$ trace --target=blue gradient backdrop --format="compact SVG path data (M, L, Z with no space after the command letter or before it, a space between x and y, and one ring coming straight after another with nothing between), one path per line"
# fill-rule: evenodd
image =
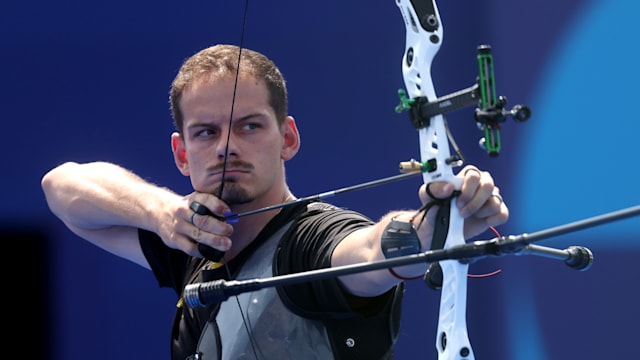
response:
M158 289L152 274L143 269L105 253L73 236L48 210L39 184L42 174L63 161L105 160L120 163L151 181L188 194L189 182L174 168L169 139L172 127L167 98L169 85L182 60L204 46L219 42L239 44L241 38L243 1L161 1L136 2L118 0L100 3L28 1L4 3L0 12L1 78L0 96L7 154L1 182L0 228L32 230L45 234L43 244L15 243L16 238L6 238L5 259L17 258L23 266L33 266L34 245L44 248L45 260L37 275L45 279L48 288L40 302L47 316L24 325L45 331L37 346L46 348L50 359L168 359L168 343L175 298L169 289ZM489 158L476 146L481 134L474 125L471 109L459 110L448 117L454 135L468 161L493 172L511 209L511 221L497 230L504 234L529 233L638 204L640 194L637 187L636 136L640 128L632 95L639 81L637 3L622 0L576 1L449 1L439 3L445 31L444 43L433 65L434 81L439 96L470 86L476 80L475 49L480 43L493 45L498 93L509 97L509 105L523 103L532 107L533 117L526 123L509 122L503 126L503 152L499 158ZM290 113L297 119L302 136L302 152L288 164L288 177L294 193L304 196L395 174L398 162L419 156L417 135L404 115L395 114L396 90L403 86L400 64L404 43L404 26L394 1L305 1L276 0L250 2L243 45L266 53L279 64L290 86ZM543 241L549 246L589 245L596 257L591 270L577 273L555 260L528 256L493 258L471 264L470 272L479 274L501 269L499 276L469 280L468 315L469 334L477 359L571 359L634 358L640 297L636 290L639 220L631 219ZM436 359L435 340L439 294L418 281L408 285L402 329L397 352L397 359ZM337 204L361 211L375 219L390 209L417 206L417 179L334 198ZM17 313L29 312L28 293L11 295ZM11 339L28 337L26 333L12 332Z

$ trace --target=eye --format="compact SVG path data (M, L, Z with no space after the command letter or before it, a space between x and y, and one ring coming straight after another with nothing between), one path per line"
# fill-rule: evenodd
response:
M254 130L259 128L262 126L258 123L252 122L244 125L243 128L247 130Z
M239 123L237 128L239 132L246 133L252 133L259 129L263 127L261 123L253 121L251 122L245 122Z
M204 128L193 132L193 138L199 138L216 136L217 134L218 133L214 130L209 128Z

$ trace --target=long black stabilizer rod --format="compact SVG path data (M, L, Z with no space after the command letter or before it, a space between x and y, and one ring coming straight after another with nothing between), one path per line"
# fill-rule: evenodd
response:
M521 241L528 243L531 243L552 237L554 237L604 224L640 215L640 205L631 207L616 211L574 222L540 231L530 234L519 235L525 238Z
M565 261L567 265L577 270L587 270L593 262L593 256L590 250L584 247L574 246L562 250L530 244L533 242L639 215L640 211L640 205L625 209L567 224L529 234L513 235L500 237L489 240L477 241L438 250L431 250L421 253L373 262L321 269L298 273L277 276L264 279L236 280L219 280L187 285L184 292L185 303L192 308L205 306L221 302L232 296L269 287L285 286L337 277L340 276L407 265L447 260L457 260L469 262L485 257L524 254L538 255Z

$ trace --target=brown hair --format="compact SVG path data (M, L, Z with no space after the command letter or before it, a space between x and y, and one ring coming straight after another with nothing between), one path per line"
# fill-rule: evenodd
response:
M231 45L216 45L203 49L184 61L171 86L169 99L172 114L177 131L182 132L183 128L183 116L180 106L180 100L185 91L196 82L212 75L222 75L231 74L235 76L238 69L243 75L249 75L264 82L269 93L269 103L276 115L278 124L282 124L287 114L287 91L285 81L281 73L274 63L264 55L252 50ZM238 59L241 53L240 65L238 68Z

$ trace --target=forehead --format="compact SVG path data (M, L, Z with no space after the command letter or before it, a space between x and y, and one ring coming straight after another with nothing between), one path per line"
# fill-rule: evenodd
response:
M247 113L271 111L267 87L263 81L251 76L241 76L237 79L232 75L213 75L194 81L185 91L181 100L180 105L186 120L190 118L215 117L220 116L228 118L233 103L234 115L242 115Z
M225 101L231 102L231 100L249 100L253 102L266 102L268 99L268 89L263 81L250 76L241 76L237 78L230 75L213 75L194 81L190 86L186 88L182 98L187 102L194 100Z
M222 96L231 94L240 95L246 95L248 93L255 96L261 94L266 95L268 91L267 87L264 81L253 76L240 73L240 76L236 77L235 74L208 74L194 80L190 85L186 87L183 96L196 95L207 92L209 96L213 95Z

